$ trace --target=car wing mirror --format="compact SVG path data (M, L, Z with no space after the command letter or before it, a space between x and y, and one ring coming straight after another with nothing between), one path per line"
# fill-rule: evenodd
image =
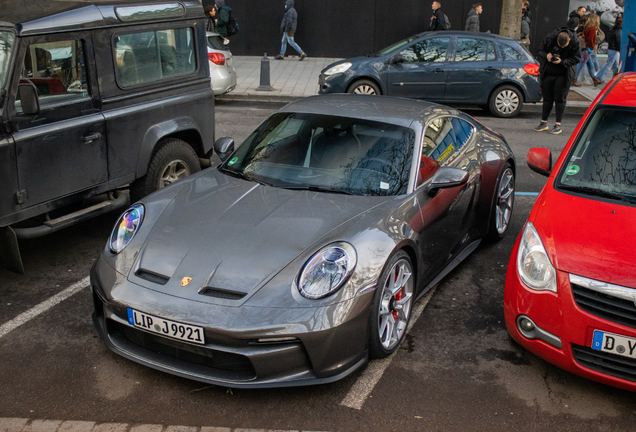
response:
M21 105L22 110L24 115L36 115L40 112L40 108L39 99L37 92L37 88L33 84L29 83L30 84L20 84L18 88Z
M395 64L402 63L405 61L403 56L401 54L397 54L394 56L389 58L388 63L389 64Z
M215 152L223 163L234 151L234 139L230 137L222 137L217 140L214 144L214 150Z
M531 148L528 153L527 158L527 163L530 169L542 175L549 177L552 169L552 158L551 151L546 148Z
M433 195L440 189L450 188L464 185L468 182L469 174L467 171L461 169L449 167L442 167L434 174L428 187L428 191L429 195Z

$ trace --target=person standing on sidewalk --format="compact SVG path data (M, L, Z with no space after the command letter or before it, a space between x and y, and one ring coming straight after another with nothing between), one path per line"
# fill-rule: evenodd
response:
M483 7L482 7L481 3L474 3L472 8L469 12L465 27L465 31L470 31L479 33L480 29L480 25L479 16L483 11Z
M540 64L540 83L543 96L542 122L533 130L538 131L545 131L549 129L547 121L554 104L556 108L556 120L555 125L549 133L558 134L562 133L561 123L565 109L568 92L574 79L576 66L580 59L580 45L574 32L566 26L547 35L539 48L538 57Z
M230 17L229 11L225 7L225 0L215 0L216 12L216 16L217 22L216 20L217 29L218 33L226 39L228 38L228 34L227 27Z
M567 23L567 27L573 30L577 28L579 24L580 18L586 14L587 10L585 6L581 6L576 10L571 12L569 16L569 19Z
M304 60L307 56L304 52L294 40L294 35L296 31L297 27L298 16L294 6L294 0L286 0L285 7L286 12L282 21L280 28L282 33L281 50L280 54L274 58L277 60L283 60L288 43L293 48L300 54L300 61Z
M604 81L604 77L607 71L611 68L615 76L618 72L618 69L620 57L620 49L622 34L622 28L623 18L620 14L616 19L613 28L607 37L608 45L608 57L606 62L598 73L597 78L602 82Z
M441 3L438 1L434 1L432 4L433 14L430 21L429 30L430 31L448 30L446 24L446 18L444 13L441 7Z
M530 40L529 36L530 32L531 16L529 9L529 2L525 1L524 0L522 8L521 31L521 43L526 46L530 46Z

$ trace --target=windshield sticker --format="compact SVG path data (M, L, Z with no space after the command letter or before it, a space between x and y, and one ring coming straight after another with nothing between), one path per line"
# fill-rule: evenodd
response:
M380 188L384 190L389 190L390 186L389 183L381 182L380 183Z
M234 164L238 161L238 157L235 157L231 159L228 163L229 167L230 166Z
M580 170L579 166L575 165L570 165L566 170L566 174L569 175L576 175Z

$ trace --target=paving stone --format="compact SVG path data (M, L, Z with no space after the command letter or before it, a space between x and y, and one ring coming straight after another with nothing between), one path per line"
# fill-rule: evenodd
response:
M24 428L28 421L28 419L22 418L0 418L0 432L21 432Z
M197 432L197 427L181 426L167 426L164 432Z
M94 432L126 432L128 428L129 425L124 423L103 423L96 425L93 431Z
M162 432L163 428L163 426L162 425L154 424L144 424L146 425L141 425L135 426L130 429L130 432Z
M22 432L56 432L62 422L61 420L34 420L24 428Z
M95 422L83 421L64 421L60 426L57 432L91 432L95 426Z
M217 427L201 427L201 431L199 432L231 432L231 428Z

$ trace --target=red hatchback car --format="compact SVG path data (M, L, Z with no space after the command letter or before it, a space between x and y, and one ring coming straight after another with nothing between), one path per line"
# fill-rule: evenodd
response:
M636 391L636 73L627 73L618 76L608 84L585 114L553 168L550 150L541 148L530 149L527 163L533 170L549 177L532 210L525 226L517 240L509 262L505 290L505 317L509 334L522 346L549 362L578 375L627 390Z

